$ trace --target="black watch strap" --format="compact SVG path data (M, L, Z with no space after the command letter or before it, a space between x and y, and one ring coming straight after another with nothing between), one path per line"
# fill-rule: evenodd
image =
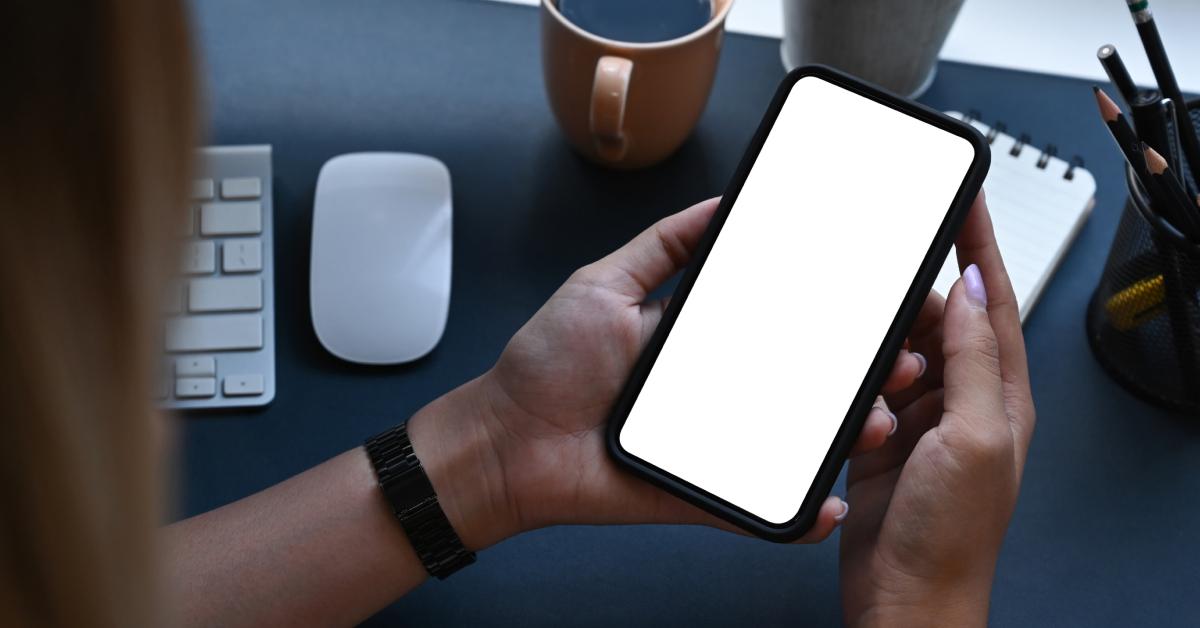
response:
M429 573L439 579L444 579L460 569L475 562L475 553L467 550L439 504L436 493L412 447L405 424L401 424L366 441L365 447L387 502L398 519L415 551Z

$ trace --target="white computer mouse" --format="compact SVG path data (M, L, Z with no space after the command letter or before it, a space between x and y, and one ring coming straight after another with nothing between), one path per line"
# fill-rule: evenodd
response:
M318 176L314 202L310 281L312 322L321 344L334 355L348 361L367 364L394 364L415 360L429 353L441 339L447 322L451 282L451 237L452 207L449 169L440 161L428 156L400 153L356 153L335 157L324 164Z

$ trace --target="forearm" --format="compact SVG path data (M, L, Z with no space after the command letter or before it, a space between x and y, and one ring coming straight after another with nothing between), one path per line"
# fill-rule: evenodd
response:
M358 447L271 488L208 513L173 524L165 529L166 573L179 626L350 625L359 622L422 583L428 575L382 496L365 451ZM480 550L512 533L505 516L493 516L494 499L477 480L489 458L482 436L465 426L478 421L467 385L424 407L409 423L415 451L429 475L445 511L469 549Z
M322 625L353 624L423 582L426 574L380 494L364 451L358 447L271 488L218 509L169 526L165 531L166 573L178 626Z

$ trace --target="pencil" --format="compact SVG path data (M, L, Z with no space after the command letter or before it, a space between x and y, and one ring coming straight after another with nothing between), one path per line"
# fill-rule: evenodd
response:
M1197 137L1196 130L1176 79L1155 22L1148 0L1126 0L1131 16L1134 21L1146 52L1161 93L1175 103L1176 122L1184 155L1195 182L1200 188L1200 141Z
M1158 180L1152 177L1146 161L1146 155L1142 148L1142 144L1114 101L1101 88L1093 87L1101 115L1118 147L1133 171L1135 180L1140 184L1150 202L1149 206L1151 211L1183 233L1187 232L1177 209L1177 204L1161 187Z
M1163 192L1164 200L1172 205L1173 212L1177 217L1176 227L1190 239L1194 241L1200 239L1200 218L1190 196L1184 189L1179 180L1171 170L1165 158L1151 147L1143 142L1141 147L1145 157L1147 168L1154 182Z
M1097 56L1111 82L1127 105L1132 106L1138 95L1138 90L1133 80L1114 45L1106 44L1097 50Z
M1112 99L1100 87L1092 86L1101 116L1122 154L1133 169L1138 180L1146 191L1152 196L1151 183L1147 169L1144 156L1139 148L1140 142L1120 109Z
M1188 386L1196 381L1197 367L1195 344L1195 328L1192 323L1189 303L1196 303L1196 281L1184 272L1185 261L1181 257L1181 247L1168 242L1164 234L1165 230L1157 230L1152 233L1152 240L1162 263L1165 290L1163 294L1178 360L1183 371L1181 375ZM1185 239L1195 243L1197 216L1181 183L1169 170L1166 160L1154 150L1143 143L1141 147L1145 155L1147 166L1156 185L1160 186L1166 197L1174 197L1174 202L1178 203L1182 222L1176 222L1175 226ZM1183 222L1189 222L1189 226L1185 228Z

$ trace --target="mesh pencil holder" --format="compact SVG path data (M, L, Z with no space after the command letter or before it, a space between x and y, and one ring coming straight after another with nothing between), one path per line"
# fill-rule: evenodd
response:
M1130 194L1125 206L1099 283L1090 301L1087 313L1087 332L1090 345L1098 361L1114 379L1130 391L1155 404L1193 415L1200 414L1200 247L1188 241L1172 226L1150 211L1150 202L1128 169L1126 175Z

